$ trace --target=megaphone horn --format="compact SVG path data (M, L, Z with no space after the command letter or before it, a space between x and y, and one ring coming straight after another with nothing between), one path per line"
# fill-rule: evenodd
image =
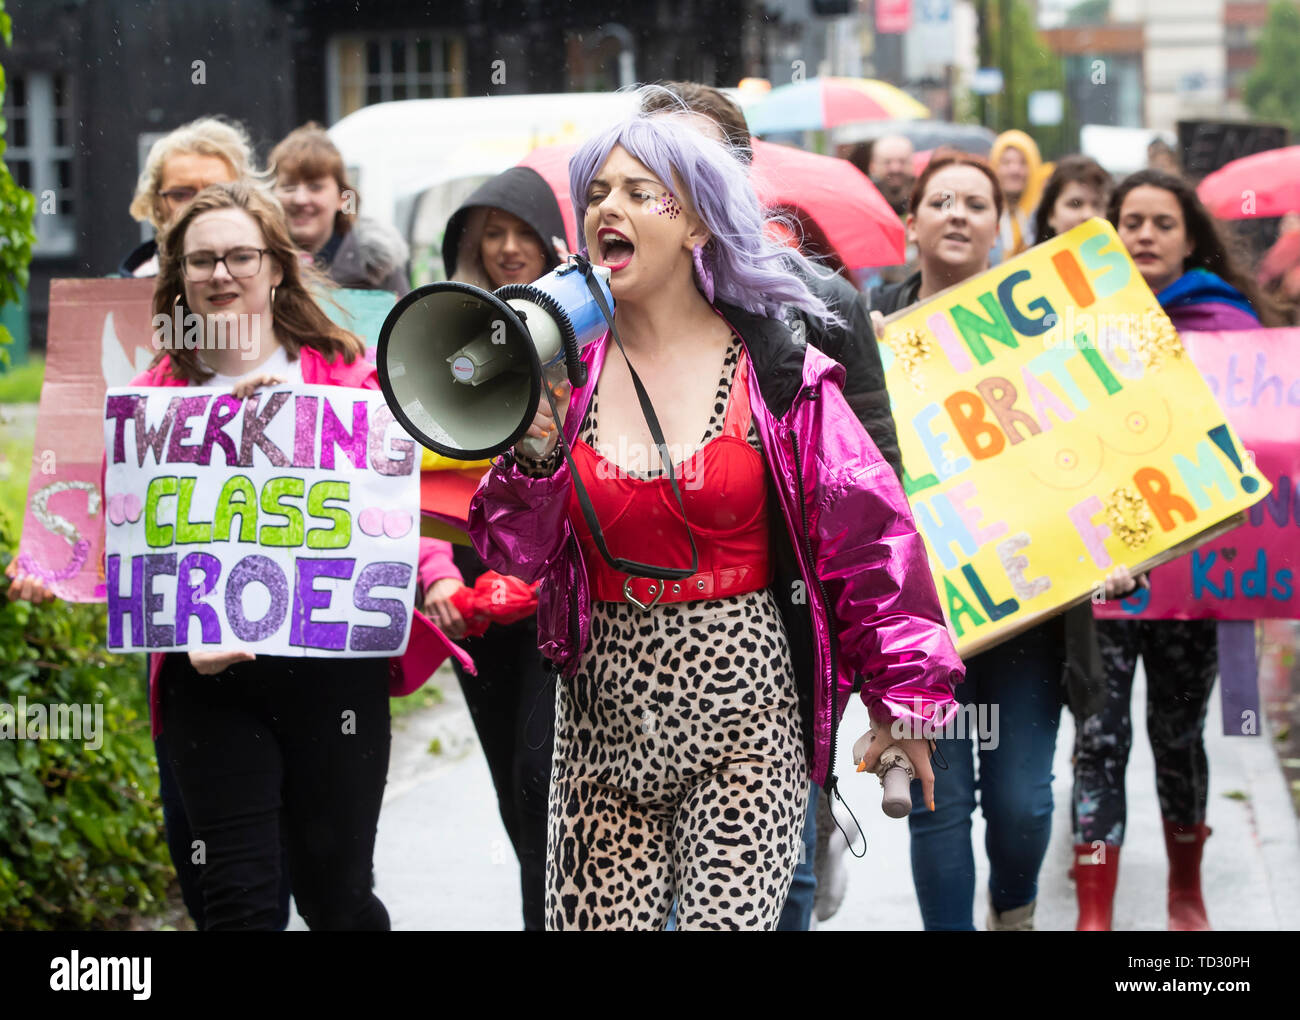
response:
M523 437L537 411L542 385L558 382L567 369L575 386L585 383L585 368L579 360L582 349L603 334L608 325L589 281L593 281L611 311L613 306L608 269L592 266L584 257L572 255L567 263L532 284L510 284L494 292L452 281L421 286L400 300L385 319L378 343L377 364L381 387L392 413L412 437L428 448L457 460L481 460L507 450Z

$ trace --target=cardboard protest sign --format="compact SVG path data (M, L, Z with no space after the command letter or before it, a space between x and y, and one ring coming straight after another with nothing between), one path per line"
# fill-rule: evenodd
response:
M136 651L243 649L277 655L395 656L405 651L412 617L418 552L418 458L416 445L396 424L380 393L340 387L293 385L264 389L242 401L224 390L209 388L113 388L105 396L102 433L108 453L106 473L108 648Z
M1249 509L1244 525L1151 573L1151 590L1140 590L1131 598L1097 605L1095 612L1098 617L1238 620L1300 617L1300 409L1300 329L1182 334L1183 343L1241 439L1247 456L1272 485L1272 492Z
M146 279L53 280L51 281L47 355L28 492L28 502L18 554L19 570L43 580L59 598L75 602L103 601L103 507L99 489L102 452L100 416L107 387L126 385L153 360L150 305L154 282Z
M1091 595L1117 563L1142 570L1178 555L1261 499L1271 487L1245 455L1243 447L1109 223L1095 219L889 319L880 343L904 461L904 481L959 651L966 655L982 650Z
M103 279L58 279L51 281L45 376L41 395L25 517L17 558L22 573L40 578L62 599L78 602L102 601L106 595L102 564L104 526L99 481L103 453L101 415L107 388L126 385L147 368L165 342L183 341L188 328L183 322L156 336L151 309L154 279ZM372 345L395 296L387 292L332 290L329 294L339 302L319 301L325 312Z

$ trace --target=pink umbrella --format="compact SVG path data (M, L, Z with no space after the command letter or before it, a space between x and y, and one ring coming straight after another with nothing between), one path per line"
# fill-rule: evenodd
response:
M1300 145L1257 153L1235 160L1205 177L1196 191L1210 213L1219 218L1231 220L1282 216L1289 212L1300 210Z
M849 270L901 264L904 259L905 242L903 225L873 183L848 161L756 140L750 178L761 201L772 211L792 215L804 230L804 248L812 254L831 256ZM577 146L559 145L535 149L520 163L535 170L551 185L560 206L571 248L581 248L569 192L568 163Z

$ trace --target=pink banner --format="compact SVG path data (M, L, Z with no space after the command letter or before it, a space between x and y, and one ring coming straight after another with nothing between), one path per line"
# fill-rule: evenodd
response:
M51 282L47 357L28 492L28 503L19 549L19 567L24 573L41 577L61 599L78 602L103 601L105 594L102 560L104 537L104 510L99 488L103 453L102 422L105 391L110 386L126 385L152 361L151 299L154 281L147 279L94 279L90 280L55 280Z
M876 0L875 7L875 13L876 33L881 34L898 34L907 32L911 24L911 0Z
M1297 590L1297 574L1300 570L1300 328L1238 332L1181 334L1182 340L1259 469L1273 485L1273 492L1246 512L1245 524L1151 573L1151 589L1119 602L1094 606L1098 618L1236 619L1300 618L1300 594Z

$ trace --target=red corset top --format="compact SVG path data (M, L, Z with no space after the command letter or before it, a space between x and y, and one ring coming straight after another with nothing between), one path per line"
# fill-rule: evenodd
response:
M687 579L672 581L629 577L611 567L599 553L573 490L570 494L569 516L578 534L595 600L630 601L640 605L718 598L759 590L770 583L769 542L767 527L767 474L762 457L746 440L752 418L747 389L748 359L742 351L731 386L723 432L675 467L687 518L699 552L699 571ZM686 528L667 476L639 479L602 456L580 439L571 450L577 470L588 492L610 555L665 567L689 568L690 550Z

